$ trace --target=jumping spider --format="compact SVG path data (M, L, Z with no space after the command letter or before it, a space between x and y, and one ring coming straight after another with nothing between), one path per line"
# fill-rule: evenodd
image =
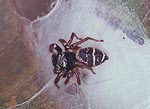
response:
M91 70L91 71L94 75L95 73L92 68L103 63L104 61L108 60L108 56L104 52L92 47L81 48L79 45L87 41L87 40L91 40L97 42L103 42L103 40L99 40L89 37L83 38L83 39L78 37L75 33L72 33L70 38L69 41L65 41L64 39L59 39L60 43L64 46L65 50L64 52L56 43L50 44L49 48L49 52L53 54L52 55L51 57L54 68L53 70L54 74L57 74L57 76L54 81L54 85L55 84L57 88L59 88L58 84L57 84L61 77L67 78L66 79L64 83L65 84L67 84L72 76L75 74L75 75L77 79L77 83L80 85L81 83L79 75L79 72L76 72L75 69L78 68L85 68ZM72 43L72 42L74 38L78 39L79 41Z

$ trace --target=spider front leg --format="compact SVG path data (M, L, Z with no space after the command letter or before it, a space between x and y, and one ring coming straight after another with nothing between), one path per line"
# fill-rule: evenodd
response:
M70 37L68 42L63 39L59 39L59 40L64 47L68 47L69 48L74 38L79 39L77 40L82 40L82 38L80 38L73 32Z
M63 39L59 39L59 42L65 47L67 42Z
M71 35L71 36L68 42L67 41L67 46L70 46L74 38L79 39L77 40L82 40L82 38L80 38L73 32Z
M91 40L97 42L104 42L104 40L99 40L89 37L87 37L79 41L72 44L71 45L72 49L73 48L89 40Z
M68 43L63 39L59 39L59 40L64 47L66 52L67 51L72 48L66 44ZM81 47L77 46L72 49L74 52L78 50L78 49Z

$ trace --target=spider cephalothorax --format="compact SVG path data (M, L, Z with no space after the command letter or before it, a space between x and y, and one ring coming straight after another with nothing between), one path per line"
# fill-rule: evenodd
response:
M75 74L77 78L77 83L80 84L81 84L80 78L79 76L79 72L76 72L75 69L78 68L85 68L91 70L94 75L95 73L92 68L103 63L104 61L108 60L108 56L104 52L92 47L82 48L79 45L84 42L88 40L92 40L98 42L103 42L103 40L99 40L91 38L92 37L87 37L83 39L79 38L75 33L72 33L70 38L68 42L63 39L59 39L59 40L62 44L64 46L65 50L64 53L62 50L56 43L52 44L50 44L49 49L50 53L52 53L52 62L54 67L53 72L54 70L54 74L57 74L57 77L56 77L54 82L57 87L59 88L59 86L57 84L61 77L67 78L64 83L67 84L72 76ZM74 37L76 37L79 41L76 42L72 44Z

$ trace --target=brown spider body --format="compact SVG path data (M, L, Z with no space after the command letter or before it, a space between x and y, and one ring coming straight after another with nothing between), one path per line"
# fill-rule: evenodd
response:
M91 70L94 75L95 73L92 68L93 67L97 66L101 64L105 61L108 60L108 56L104 52L92 47L83 48L79 47L80 44L88 40L92 40L98 42L103 42L103 40L99 40L91 38L92 37L87 37L83 39L80 38L74 33L73 32L68 42L63 39L59 39L59 40L62 44L64 46L65 50L64 53L62 50L58 45L54 43L55 44L50 44L49 49L50 53L52 53L52 62L54 67L53 72L54 70L54 74L57 74L57 77L56 77L54 82L58 89L59 87L57 84L61 77L67 78L64 83L67 84L72 76L75 74L77 78L77 82L80 86L81 83L79 75L79 72L74 71L74 69L79 68L85 68ZM72 44L73 38L76 37L79 41Z

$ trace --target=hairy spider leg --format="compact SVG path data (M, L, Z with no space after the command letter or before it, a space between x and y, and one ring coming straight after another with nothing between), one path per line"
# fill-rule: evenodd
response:
M49 48L49 52L52 53L54 52L54 48L58 53L62 53L62 49L55 43L54 44L50 44Z
M64 84L68 84L68 83L70 79L74 74L71 70L68 76L67 74L67 78L64 83Z
M90 71L94 74L96 74L92 68L92 67L89 66L81 62L77 61L76 60L75 65L80 68L85 68L89 70L92 70Z
M59 89L60 88L58 84L57 84L60 79L63 75L62 73L60 74L58 74L54 81L55 86Z
M104 40L99 40L89 37L87 37L79 41L72 44L71 43L71 47L73 47L73 48L89 40L91 40L97 42L104 42Z

